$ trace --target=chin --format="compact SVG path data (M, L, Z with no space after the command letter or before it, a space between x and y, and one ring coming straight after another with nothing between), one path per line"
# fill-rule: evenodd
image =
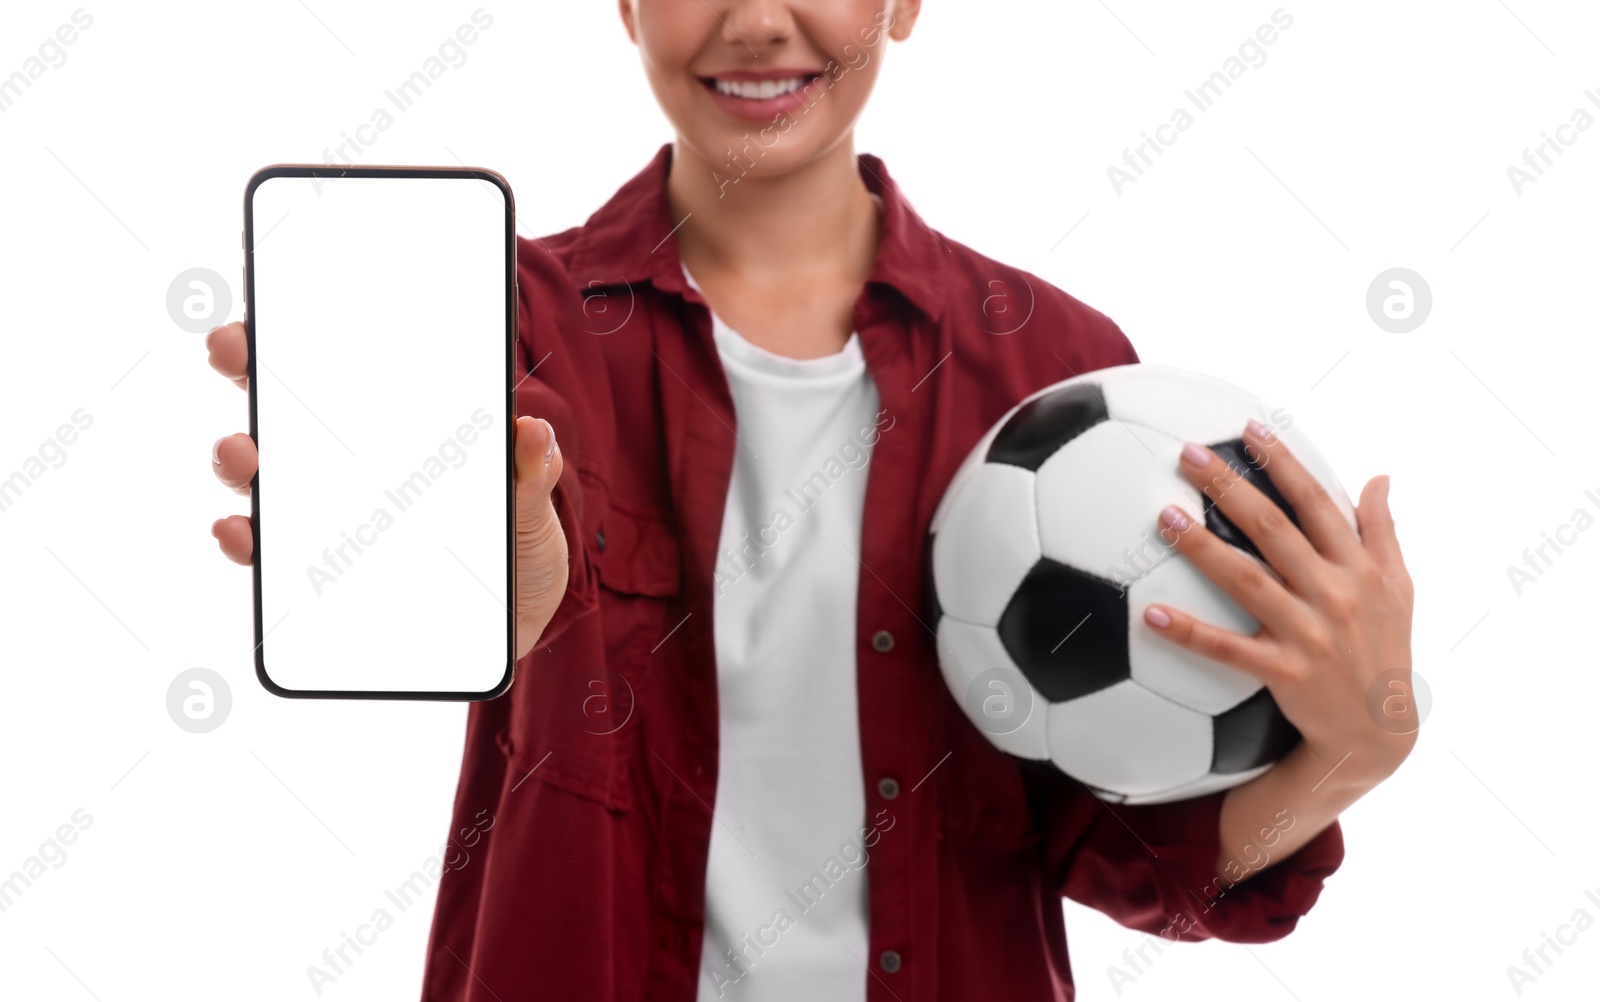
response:
M785 122L744 125L731 129L721 122L715 127L703 126L692 131L680 131L680 135L711 170L724 177L739 178L775 178L796 171L824 157L848 138L848 130L833 131L822 127L829 123L792 118Z

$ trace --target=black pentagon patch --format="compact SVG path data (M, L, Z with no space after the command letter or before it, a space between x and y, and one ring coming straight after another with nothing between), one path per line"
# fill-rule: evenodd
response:
M1049 703L1063 702L1105 689L1130 677L1128 645L1128 605L1122 590L1109 581L1044 557L1030 570L1001 615L996 631L1008 653L1030 683Z
M1231 774L1243 772L1279 761L1301 738L1300 732L1283 716L1267 688L1262 688L1249 698L1213 718L1214 736L1214 751L1211 772L1219 774Z
M1209 445L1209 448L1246 482L1252 485L1282 510L1298 528L1299 523L1292 507L1275 487L1261 465L1257 465L1250 457L1242 439L1233 439ZM1264 559L1256 546L1208 497L1206 501L1205 521L1208 529L1224 541L1237 548L1245 550L1259 559Z
M1097 385L1080 382L1034 399L1021 407L1004 425L993 440L986 456L988 462L1012 465L1035 471L1065 444L1108 418L1106 405Z

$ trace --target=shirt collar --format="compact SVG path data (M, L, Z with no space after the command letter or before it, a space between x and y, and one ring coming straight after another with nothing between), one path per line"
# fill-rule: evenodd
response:
M648 281L663 291L683 295L688 288L680 263L676 231L665 192L672 147L666 143L646 167L625 184L582 227L574 244L570 269L579 286L586 289ZM937 291L942 256L949 254L936 232L926 225L907 202L880 159L869 154L859 154L858 165L867 188L882 199L883 217L879 249L867 282L888 285L936 323L942 315L942 300Z

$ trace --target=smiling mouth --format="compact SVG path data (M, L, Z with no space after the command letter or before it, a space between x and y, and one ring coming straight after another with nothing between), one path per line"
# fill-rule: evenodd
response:
M773 80L738 80L710 77L701 79L703 84L721 94L739 99L755 101L774 99L796 92L820 77L820 74L807 74L789 78Z

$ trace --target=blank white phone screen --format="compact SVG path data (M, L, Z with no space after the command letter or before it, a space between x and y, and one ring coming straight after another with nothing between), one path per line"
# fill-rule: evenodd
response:
M257 555L262 643L257 662L270 686L304 693L480 695L497 687L509 669L509 425L507 409L507 198L497 185L477 177L269 177L253 189L252 212L256 420L259 466Z

